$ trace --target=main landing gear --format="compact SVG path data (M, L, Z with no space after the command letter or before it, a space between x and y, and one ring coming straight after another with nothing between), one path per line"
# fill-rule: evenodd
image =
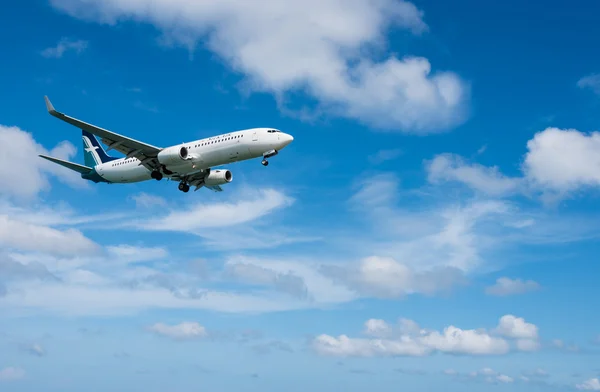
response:
M185 193L186 193L190 190L190 186L184 182L183 181L179 183L178 189L181 191Z
M155 170L157 171L152 171L151 176L154 179L158 181L162 180L163 176L163 174L159 171Z
M162 165L160 169L153 170L151 173L151 178L155 179L155 180L159 181L163 179L163 173L167 175L169 175L173 174L173 172L167 169L166 166Z

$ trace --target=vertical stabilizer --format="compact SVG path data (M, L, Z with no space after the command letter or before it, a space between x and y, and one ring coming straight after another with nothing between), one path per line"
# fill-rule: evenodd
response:
M94 135L82 129L82 137L84 152L84 162L86 166L90 167L94 167L103 163L109 162L119 158L113 157L108 155L100 143Z

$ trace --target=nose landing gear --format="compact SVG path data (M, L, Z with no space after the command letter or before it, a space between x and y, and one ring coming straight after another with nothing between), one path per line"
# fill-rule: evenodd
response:
M263 166L268 166L268 163L270 163L266 160L271 157L276 156L278 153L278 151L274 149L263 154L263 158L262 162L261 162Z

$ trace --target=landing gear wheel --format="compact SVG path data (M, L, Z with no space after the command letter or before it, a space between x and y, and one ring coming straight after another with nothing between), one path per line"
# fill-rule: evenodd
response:
M178 189L183 192L186 193L189 191L190 187L186 183L182 182L179 183Z
M269 162L265 159L261 162L263 166L268 166Z
M162 180L163 176L164 175L160 172L158 171L154 171L151 173L151 177L156 180L158 181Z

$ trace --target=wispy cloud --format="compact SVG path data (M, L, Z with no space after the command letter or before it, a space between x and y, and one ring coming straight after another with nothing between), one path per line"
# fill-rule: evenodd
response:
M513 279L505 277L500 277L502 278L498 278L495 284L486 288L485 292L490 295L501 296L505 296L521 294L532 291L539 290L540 286L537 282L530 280L524 281L520 279Z
M79 54L88 48L88 41L82 40L75 40L68 38L62 38L57 44L56 46L44 49L41 53L42 56L48 58L62 58L66 52L72 51Z
M26 373L24 369L16 367L5 367L7 368L0 369L0 382L5 381L12 381L19 380L25 377Z
M580 88L584 89L588 89L592 90L595 94L600 95L600 74L595 73L586 76L582 78L577 82L577 86Z
M372 155L368 156L369 161L373 164L380 164L387 161L393 160L399 157L403 153L401 149L383 149Z

